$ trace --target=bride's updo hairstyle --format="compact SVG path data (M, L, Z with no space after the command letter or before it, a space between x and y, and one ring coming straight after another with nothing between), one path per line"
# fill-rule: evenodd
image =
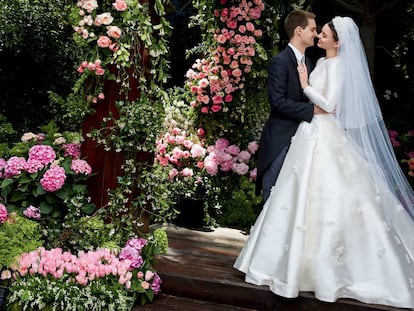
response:
M327 24L329 27L332 33L334 41L338 41L338 35L336 30L332 21L329 21Z

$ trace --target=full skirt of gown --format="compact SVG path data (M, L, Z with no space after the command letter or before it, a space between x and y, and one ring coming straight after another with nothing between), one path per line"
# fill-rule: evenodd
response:
M319 300L333 302L340 298L351 298L367 303L380 304L406 308L414 308L414 272L413 251L414 223L384 182L374 179L367 164L352 145L346 133L332 115L315 115L312 123L302 122L294 137L275 185L252 229L244 247L233 266L246 274L245 281L258 285L267 285L275 294L289 298L297 297L301 291L312 291ZM412 234L410 241L402 239L394 228L403 225ZM386 218L383 211L386 207L396 209L392 221Z

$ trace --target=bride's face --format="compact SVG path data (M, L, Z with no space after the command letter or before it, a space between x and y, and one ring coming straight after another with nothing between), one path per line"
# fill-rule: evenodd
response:
M326 50L333 49L337 49L338 45L338 43L334 38L331 28L326 24L322 27L321 31L318 35L318 41L317 45L321 48Z

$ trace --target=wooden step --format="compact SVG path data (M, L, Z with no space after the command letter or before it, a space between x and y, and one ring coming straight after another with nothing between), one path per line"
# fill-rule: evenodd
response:
M143 306L139 306L133 309L133 311L257 311L259 310L238 307L217 303L206 301L199 300L188 298L173 296L164 294L160 294L152 303Z
M271 311L364 311L386 310L391 311L404 310L385 306L365 304L354 300L346 299L341 299L334 303L328 303L317 300L312 293L302 292L299 297L294 299L287 299L276 295L269 290L267 286L255 286L244 281L244 274L233 268L234 263L248 236L238 230L227 228L220 228L210 231L199 231L182 228L173 225L165 226L169 239L169 251L164 255L159 257L156 267L163 281L162 288L163 294L178 297L183 297L197 301L210 302L252 310Z

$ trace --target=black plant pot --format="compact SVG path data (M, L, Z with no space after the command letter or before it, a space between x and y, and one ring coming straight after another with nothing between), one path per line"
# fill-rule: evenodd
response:
M0 287L0 311L6 310L6 299L9 292L9 289L5 287Z
M175 222L177 226L189 228L202 228L204 223L204 199L199 199L179 197L177 201L177 210L181 213L178 214Z

